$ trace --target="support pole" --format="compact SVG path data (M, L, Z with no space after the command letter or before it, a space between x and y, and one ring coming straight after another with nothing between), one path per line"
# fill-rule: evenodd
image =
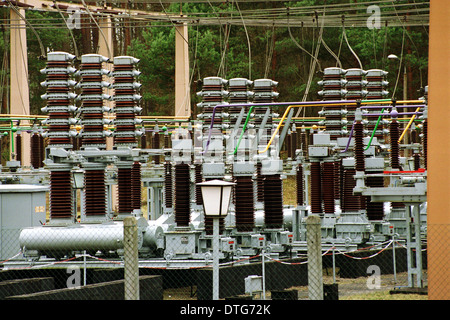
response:
M10 12L10 114L23 115L30 115L29 87L28 80L28 67L27 48L26 23L19 15L25 16L25 9L17 9L21 15L17 14L15 10L11 9ZM23 131L21 147L22 161L21 165L26 166L31 166L30 151L30 135ZM18 150L13 150L14 142L10 143L10 156L13 153L17 154ZM30 126L28 120L22 120L20 124L26 127ZM11 139L13 139L13 132L11 132Z
M213 300L219 300L219 218L214 217L213 220Z
M176 26L175 35L175 117L189 117L191 114L189 76L189 58L188 29L188 25L184 23Z
M320 217L316 214L312 214L306 218L306 238L308 253L308 284L309 300L323 300L322 254L322 242Z
M321 220L319 215L313 214L306 218L307 247L308 267L308 284L309 300L323 300L323 282L322 261L321 238Z
M124 294L125 300L139 300L139 277L138 254L138 235L137 222L135 217L127 217L123 220L124 230Z
M428 185L427 196L428 203L427 210L427 240L428 292L428 300L450 300L450 294L450 240L450 216L445 208L450 208L450 183L449 161L450 157L449 125L450 110L447 105L450 100L450 61L447 56L450 49L450 42L442 39L450 39L450 2L443 0L432 0L430 4L429 62L428 72L429 76L428 113L428 150L427 181Z

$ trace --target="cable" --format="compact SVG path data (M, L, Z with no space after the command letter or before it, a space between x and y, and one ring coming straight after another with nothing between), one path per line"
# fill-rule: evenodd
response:
M249 54L248 52L249 58L249 69L248 74L249 72L249 77L250 81L252 79L251 68L251 46L249 36L247 30L246 25L239 7L238 2L239 1L234 1L236 2L236 6L238 10L242 20L242 22L245 32L248 44L248 48Z
M63 20L66 25L67 29L68 29L71 36L74 47L75 55L78 59L79 58L79 54L76 42L72 31L69 27L67 22L65 19L63 14L60 9L58 3L57 5L56 0L53 0L55 8L57 9Z
M404 49L405 36L406 30L404 29L403 28L402 44L401 48L401 52L399 64L397 77L393 92L392 99L394 99L400 76L400 74L402 69L402 65Z
M350 50L357 60L361 69L363 69L362 63L361 62L359 58L356 53L355 53L350 45L346 34L344 22L342 24L344 38Z
M99 31L104 39L107 48L108 54L110 59L113 58L112 52L111 52L108 41L103 31L100 27L95 19L92 14L90 10L86 4L84 0L81 0L85 9L86 9L90 17L97 27Z
M38 41L40 47L42 59L46 57L46 53L44 47L40 38L33 26L29 22L11 2L10 0L7 0L8 3L10 8L14 10L17 15L28 25L29 25L32 31L35 35Z

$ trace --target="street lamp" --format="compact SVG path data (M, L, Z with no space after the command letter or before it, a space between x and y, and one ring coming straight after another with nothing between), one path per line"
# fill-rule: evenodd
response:
M397 86L399 79L401 70L402 58L404 57L399 58L397 55L393 54L389 54L387 58L390 59L395 60L399 60L399 68L396 82L392 98L394 99L396 97L394 97ZM407 100L407 81L406 64L404 65L403 84L403 100Z
M219 300L219 219L227 215L231 196L232 187L235 183L223 181L224 180L213 180L205 182L197 183L197 185L201 187L203 201L204 215L213 218L213 244L212 242L213 250L213 300Z

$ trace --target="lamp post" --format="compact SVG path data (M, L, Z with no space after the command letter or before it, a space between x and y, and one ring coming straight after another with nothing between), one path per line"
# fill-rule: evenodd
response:
M203 202L204 214L209 217L213 218L213 244L212 242L213 250L213 300L219 300L219 219L226 216L228 214L228 210L231 197L232 186L236 184L220 180L212 180L205 182L197 183L201 188Z

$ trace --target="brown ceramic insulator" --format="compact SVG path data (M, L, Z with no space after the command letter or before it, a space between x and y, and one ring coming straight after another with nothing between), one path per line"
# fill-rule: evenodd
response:
M143 134L140 138L140 145L141 149L146 149L147 147L147 134Z
M31 166L35 169L37 169L41 167L41 161L42 163L41 156L41 141L40 136L38 133L34 133L31 137L30 146L31 144Z
M303 168L302 164L298 164L296 172L296 193L297 205L303 205L304 203L304 187L303 172Z
M132 200L132 208L135 209L141 209L141 195L142 191L141 186L141 163L137 161L136 160L133 164L132 169L131 184Z
M360 205L361 201L359 196L353 194L353 190L356 185L356 181L354 177L356 170L354 169L344 169L343 174L343 185L341 202L342 212L356 212L360 210Z
M190 218L190 168L188 164L175 164L175 173L174 184L175 190L174 194L175 206L175 222L178 227L185 227L189 226Z
M154 132L152 142L152 148L155 149L160 149L160 136L158 132ZM160 156L158 155L154 155L153 158L155 164L159 164L160 162Z
M93 70L102 69L102 64L100 63L83 63L80 65L80 69L83 70Z
M200 183L203 181L202 170L202 165L200 164L196 164L194 165L195 175L195 184ZM201 192L201 186L197 185L196 184L195 191L195 200L197 205L201 205L203 204L203 200Z
M422 140L423 150L424 168L427 169L427 148L428 142L427 144L428 136L428 122L426 118L423 123L423 133Z
M343 171L342 164L342 160L336 160L334 164L334 178L335 176L334 183L334 198L337 200L339 200L341 195L342 185L343 184L342 179L342 169Z
M413 155L414 163L414 170L417 171L420 169L420 154L417 153Z
M22 136L19 134L17 134L16 137L16 145L15 149L16 153L16 160L22 162Z
M264 177L261 173L262 167L262 163L258 162L256 165L256 171L257 195L257 201L262 202L264 201Z
M72 200L71 177L71 171L50 171L50 193L49 197L50 207L50 219L57 218L71 218L73 213L72 210Z
M45 141L44 137L41 135L39 135L40 145L40 167L44 167L44 162L43 162L45 159L45 147L46 149ZM1 151L0 153L1 155Z
M248 231L253 231L254 225L254 209L253 182L251 176L235 176L235 184L235 213L236 225L237 231L243 232Z
M133 83L135 79L133 78L135 77L121 77L115 76L114 81L114 83Z
M310 184L311 192L311 213L316 214L322 214L322 197L321 174L321 166L319 162L311 162L310 168L311 186Z
M292 159L292 138L291 134L288 134L286 137L286 145L287 157Z
M134 69L132 68L134 68L132 64L115 64L113 68L113 71L129 71Z
M296 152L298 145L298 135L296 131L293 131L291 134L291 151L292 157L294 160L296 156Z
M308 140L308 133L306 132L301 132L300 136L300 140L301 146L300 146L302 150L303 156L307 158L305 159L308 159Z
M276 174L277 175L264 175L264 222L266 228L281 228L283 224L283 198L282 181L280 175Z
M322 165L322 191L323 207L324 213L334 213L335 210L334 205L334 185L335 181L334 174L334 162L323 162Z
M165 170L164 177L164 185L165 203L165 207L168 208L172 208L173 204L173 198L172 171L172 167L171 163L167 161L164 165Z
M105 174L105 170L86 170L84 176L85 194L84 198L85 208L85 212L86 216L106 215L106 197Z
M170 136L166 134L164 136L164 148L169 148L171 147L171 143Z
M120 214L129 214L133 211L132 204L131 176L132 172L132 168L118 168L118 209Z
M383 202L372 202L370 201L370 197L368 197L366 207L367 212L367 216L369 220L382 220L384 215L384 206ZM366 177L366 186L369 187L384 187L384 178L381 176L370 176L370 175ZM369 172L372 174L380 174L383 172L381 171L377 172Z
M391 167L393 169L401 169L400 163L399 160L399 141L398 143L399 137L399 124L396 120L392 120L391 124L390 125L390 135L391 151L390 155Z
M359 121L355 123L354 128L354 152L356 164L355 167L356 171L365 171L365 162L363 136L363 124Z

